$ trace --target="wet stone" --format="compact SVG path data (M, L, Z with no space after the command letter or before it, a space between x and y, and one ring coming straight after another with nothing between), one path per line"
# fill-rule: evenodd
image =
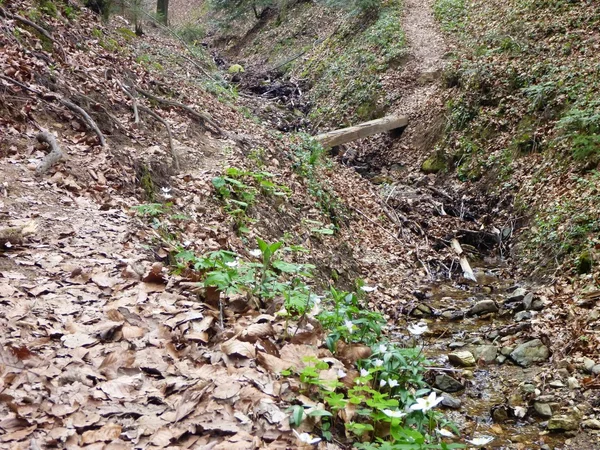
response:
M597 364L593 366L591 370L592 374L596 375L600 375L600 364Z
M514 350L514 347L502 347L500 350L500 352L502 355L507 356L511 354Z
M411 311L411 315L417 317L429 316L433 315L433 313L432 309L428 306L424 304L419 304Z
M567 384L570 389L576 389L580 388L580 384L578 380L574 377L570 377L568 378L567 379Z
M565 387L564 383L562 381L558 380L551 380L548 385L551 387L556 389Z
M589 429L600 430L600 420L594 419L587 419L589 420L585 420L582 422L582 426Z
M549 349L538 339L534 339L534 340L524 343L515 348L513 352L510 355L511 359L520 366L524 367L528 367L538 362L546 361L549 357Z
M553 415L551 407L549 404L540 402L535 402L534 405L534 409L539 416L543 418L549 418Z
M585 371L591 373L592 371L592 369L596 364L594 360L588 357L584 357L583 362L583 367Z
M516 290L506 296L505 303L510 303L519 302L523 300L528 293L527 289L521 288L517 288Z
M441 390L445 392L458 392L464 389L464 386L460 382L446 374L440 374L435 377L435 386Z
M480 360L488 364L494 362L496 359L498 351L497 347L493 345L481 345L473 349L473 354L476 360Z
M508 413L505 407L503 406L499 406L501 407L496 407L492 409L492 416L493 420L497 423L501 423L505 422L508 418Z
M465 342L457 341L449 344L449 348L451 349L455 349L464 347L466 344Z
M477 303L472 307L468 310L468 315L480 315L490 313L494 313L499 311L499 308L493 300L484 300Z
M442 318L452 321L456 321L464 319L465 315L465 311L459 311L453 310L455 311L445 311L441 313Z
M559 415L551 418L548 422L548 430L553 431L571 431L579 429L579 424L578 420L574 417L567 415Z
M506 361L507 357L503 355L498 355L496 359L496 361L498 364L502 364Z
M465 367L476 366L476 361L472 353L468 351L457 351L448 354L448 359L453 365Z
M522 321L531 319L532 315L531 312L527 311L520 311L515 314L514 319L516 322L520 322Z
M462 405L462 404L461 400L454 397L448 394L443 394L443 399L441 403L442 405L452 409L460 409Z
M529 294L526 294L522 301L523 307L527 310L531 309L533 303L534 297L532 293L527 293Z
M533 300L532 304L530 309L535 311L539 311L543 310L546 305L546 302L542 299L538 298Z

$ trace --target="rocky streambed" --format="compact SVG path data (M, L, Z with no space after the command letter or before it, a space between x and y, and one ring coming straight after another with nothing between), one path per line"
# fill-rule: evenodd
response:
M424 286L414 295L421 299L409 313L415 320L427 322L429 330L423 339L424 350L435 369L430 372L430 383L444 395L443 405L448 409L447 414L467 436L489 436L495 439L485 448L508 449L555 449L570 448L591 449L600 448L600 415L593 413L600 405L599 390L589 389L589 380L600 374L600 362L585 358L558 358L551 354L551 338L536 332L536 316L551 303L538 289L518 286L497 276L497 270L479 270L477 274L478 283L443 283ZM396 334L400 335L404 332L398 329Z

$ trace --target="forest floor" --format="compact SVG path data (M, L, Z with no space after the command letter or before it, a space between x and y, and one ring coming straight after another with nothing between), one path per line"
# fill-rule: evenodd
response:
M592 448L598 437L579 426L596 427L600 401L592 366L574 349L571 355L562 354L550 340L556 323L568 314L561 304L573 296L568 285L538 286L513 278L511 267L499 257L505 230L512 230L510 215L493 210L502 202L420 173L414 148L423 148L422 135L440 104L437 82L447 48L431 13L431 2L407 0L404 20L409 50L408 63L385 83L405 92L394 109L408 114L417 126L408 128L398 143L406 170L403 180L382 191L351 168L328 160L317 171L318 184L295 170L304 141L296 135L278 133L245 112L257 99L234 98L208 80L180 43L152 28L140 40L123 31L124 18L103 26L91 12L82 9L74 21L64 10L42 19L51 36L42 38L19 14L36 6L24 0L2 7L0 70L0 231L12 230L0 253L0 448L206 449L302 448L291 428L289 406L321 407L307 396L298 396L299 383L280 374L291 366L306 367L306 357L327 358L331 371L343 370L345 383L354 384L356 356L326 350L323 330L303 316L290 321L277 314L282 303L255 304L248 295L217 295L200 282L206 271L193 266L210 252L233 251L240 258L230 264L256 261L257 238L306 249L307 256L290 255L286 262L315 265L315 290L333 284L351 290L357 277L375 289L367 295L365 309L384 313L386 342L409 344L408 324L425 321L430 329L423 338L432 369L426 374L430 384L447 397L443 407L465 438L494 437L488 448ZM258 184L241 223L217 194L214 183L233 167L245 172L244 185ZM55 134L64 156L50 167L39 171L48 150L35 138L44 130ZM477 282L465 278L451 241L458 238L473 264ZM457 369L447 357L460 348L475 360ZM64 106L70 101L87 111L99 128L95 133L82 112ZM531 342L541 356L521 355L517 348ZM351 443L321 441L317 448L347 448ZM315 421L306 420L298 430L315 433ZM539 417L550 408L557 428L548 431L550 417ZM329 195L324 209L315 198Z

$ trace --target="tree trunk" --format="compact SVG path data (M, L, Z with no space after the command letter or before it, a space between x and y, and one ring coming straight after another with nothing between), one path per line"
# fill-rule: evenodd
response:
M168 25L168 16L169 0L157 0L157 13L159 16L159 20L160 20L166 25Z

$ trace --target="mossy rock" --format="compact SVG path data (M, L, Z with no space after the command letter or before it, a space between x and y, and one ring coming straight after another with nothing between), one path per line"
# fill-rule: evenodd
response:
M443 171L447 169L447 164L445 158L441 155L436 153L424 161L421 167L422 171L427 174L433 174L438 173Z
M586 274L591 272L593 263L593 258L589 251L585 251L581 253L577 260L577 273L582 274Z
M228 73L233 74L245 73L244 67L238 64L233 64L235 65L231 65L228 70Z

